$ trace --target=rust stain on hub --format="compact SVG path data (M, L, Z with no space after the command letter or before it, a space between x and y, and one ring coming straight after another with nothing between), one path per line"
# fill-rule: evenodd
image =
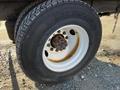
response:
M56 34L51 40L51 44L53 48L54 48L58 51L60 51L64 50L67 46L67 42L62 34Z
M77 39L77 42L75 46L68 55L67 55L62 59L47 59L53 62L57 62L55 63L61 62L67 60L73 56L77 50L80 42L79 36Z

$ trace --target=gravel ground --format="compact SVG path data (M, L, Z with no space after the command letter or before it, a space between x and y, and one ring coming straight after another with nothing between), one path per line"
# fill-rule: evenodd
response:
M117 25L115 33L112 34L112 29L111 29L114 22L113 15L112 16L106 17L101 18L103 25L103 38L101 46L96 56L89 65L71 79L63 83L58 84L54 85L48 85L35 83L25 76L18 64L16 57L15 50L15 45L14 45L9 41L7 35L6 37L3 30L5 29L3 24L0 27L0 70L0 90L120 90L120 36L119 38L120 34L120 21L118 25ZM108 23L109 21L109 25Z
M50 86L43 86L41 85L37 86L41 89L40 90L44 89L45 90L120 90L120 67L116 66L116 65L104 63L99 61L95 59L93 59L93 60L81 73L77 74L74 78L69 81L66 82L62 84L55 85L48 87Z

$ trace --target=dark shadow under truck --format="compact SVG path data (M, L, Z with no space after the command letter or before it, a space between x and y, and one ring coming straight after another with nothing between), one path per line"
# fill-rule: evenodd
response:
M33 80L40 83L55 83L63 81L69 78L78 72L90 62L95 55L99 47L101 39L102 33L101 23L99 18L100 16L109 15L113 13L115 13L117 18L118 17L120 10L120 1L118 0L0 0L0 20L6 20L6 26L9 37L16 45L17 56L21 67L27 76L31 78Z

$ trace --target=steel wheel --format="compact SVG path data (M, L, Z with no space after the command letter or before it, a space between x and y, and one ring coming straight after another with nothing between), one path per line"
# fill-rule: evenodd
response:
M65 26L64 26L55 31L48 39L45 44L43 51L43 59L44 63L48 69L49 69L56 72L63 72L69 70L73 68L80 63L84 56L85 56L88 49L89 43L89 38L87 33L81 26L75 25L67 25Z

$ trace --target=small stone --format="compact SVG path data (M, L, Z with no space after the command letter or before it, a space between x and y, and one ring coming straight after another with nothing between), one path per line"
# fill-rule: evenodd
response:
M109 61L111 61L113 60L109 58Z
M95 77L98 77L97 73L96 75L95 73Z
M118 86L117 85L117 90L120 90L120 87Z
M110 64L107 65L110 67L112 67L112 65Z
M22 79L23 83L24 86L25 84L25 79Z
M105 49L101 49L103 51L107 51Z
M0 90L2 87L3 86L0 86Z
M88 66L88 68L87 66L88 70L92 69Z
M82 75L81 74L81 79L84 79L86 77Z

